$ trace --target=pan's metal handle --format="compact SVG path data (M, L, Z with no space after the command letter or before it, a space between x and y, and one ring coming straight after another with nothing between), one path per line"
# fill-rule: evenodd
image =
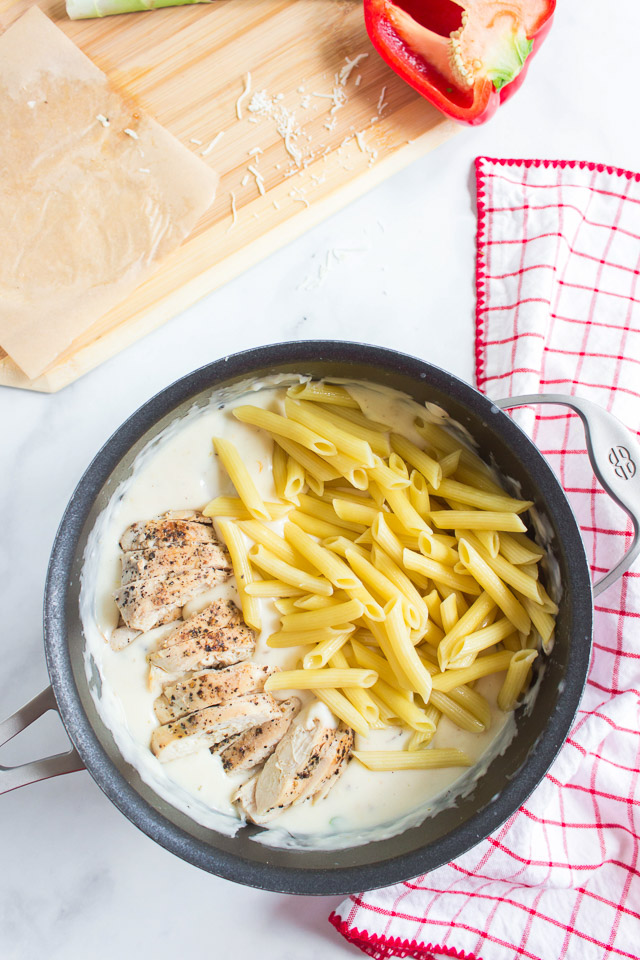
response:
M541 403L568 406L580 416L585 429L587 448L593 470L605 490L629 516L633 524L634 534L631 546L612 570L594 584L594 595L599 596L626 572L640 552L640 444L632 432L610 413L591 401L571 395L544 394L523 396L494 401L496 405L502 409Z
M0 794L6 793L16 788L59 775L84 769L84 765L77 751L73 748L68 752L13 767L0 766ZM49 710L57 710L57 706L51 685L12 715L0 723L0 747L22 731Z

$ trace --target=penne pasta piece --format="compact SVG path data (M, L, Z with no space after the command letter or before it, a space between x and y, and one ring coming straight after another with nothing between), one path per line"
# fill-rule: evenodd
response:
M426 747L431 742L436 731L426 732L413 731L410 739L407 744L406 750L414 750ZM425 705L425 713L429 719L433 722L436 728L441 718L441 712L434 707L432 703Z
M352 755L366 768L373 771L390 771L414 769L432 769L458 766L463 767L472 766L472 761L468 755L459 750L452 748L437 748L430 747L421 750L389 751L368 751L353 750Z
M402 476L393 471L379 456L374 455L374 467L369 469L369 476L382 488L386 496L386 491L392 489L406 489L409 485L409 479Z
M433 488L437 489L442 478L442 472L440 464L426 453L402 435L391 434L391 445L393 450L419 472Z
M329 668L322 669L311 669L279 671L270 675L265 682L264 690L268 692L285 689L326 689L350 687L370 688L377 682L377 674L371 670L350 668L345 670L340 670Z
M283 616L281 630L285 632L312 630L339 625L347 625L361 617L365 611L364 605L358 600L351 600L337 604L321 609L294 613Z
M442 474L442 478L445 479L455 473L459 466L461 450L457 450L443 457L439 462Z
M368 690L361 688L353 687L343 688L344 695L371 727L385 726L380 721L380 710ZM330 658L330 667L338 669L349 669L349 663L342 649L338 649Z
M490 728L492 721L491 709L487 700L477 691L466 685L462 685L449 691L447 695L453 700L478 719L486 729Z
M527 596L536 603L543 604L542 585L524 572L521 567L511 564L502 556L491 557L477 538L472 533L465 531L455 531L459 537L469 543L488 566L498 577L521 594Z
M288 389L287 394L295 399L301 399L329 404L359 410L359 405L350 395L346 389L337 385L328 384L323 381L310 381L292 386Z
M451 588L472 595L478 595L482 592L475 576L467 576L455 573L451 567L439 563L405 548L403 552L403 565L406 570L415 570L432 579L436 579Z
M436 625L442 628L443 624L440 612L440 607L441 601L439 596L437 590L433 589L426 595L422 598L428 610L430 618L434 621Z
M477 658L471 666L456 670L450 669L444 672L432 675L432 681L433 689L446 693L459 686L472 683L481 677L507 670L513 654L507 650Z
M255 542L261 544L286 563L297 566L301 563L302 559L285 540L264 524L255 520L239 521L238 526L242 532Z
M304 590L290 584L277 579L272 580L261 580L246 584L245 589L249 596L261 598L288 598L299 597L304 594Z
M482 545L492 558L494 558L498 556L500 545L500 536L494 531L476 530L475 535Z
M482 470L462 464L456 470L456 479L460 482L499 496L503 496L505 492L503 488L494 480L488 467L484 463Z
M459 618L455 591L453 592L440 603L440 611L444 632L448 633L452 630Z
M413 697L413 689L410 682L406 676L392 646L389 641L387 633L382 623L375 621L370 621L365 618L364 622L373 636L375 641L380 649L380 653L389 665L395 678L395 680L392 686L399 689L404 694L409 694Z
M509 589L467 540L461 539L459 543L459 552L461 561L484 590L490 595L496 604L514 625L518 631L528 634L531 623L529 616L524 608Z
M472 506L482 510L519 514L524 512L534 504L530 501L519 500L509 497L505 492L500 496L486 492L448 478L443 480L438 488L438 495L445 498L455 499L458 503Z
M467 612L463 614L453 628L443 639L438 649L438 662L442 671L446 670L450 661L456 643L477 629L487 615L496 608L496 603L487 592L483 592L474 602Z
M540 606L534 603L526 597L519 597L525 609L531 618L533 625L540 635L545 645L545 652L548 652L546 648L554 633L556 624L554 617Z
M372 689L377 698L387 705L389 709L413 730L417 730L421 732L430 732L435 730L435 724L420 707L407 699L396 689L381 679L378 679Z
M344 631L322 641L302 658L302 663L305 670L324 668L329 662L341 649L350 636L350 631ZM348 663L346 667L348 670Z
M392 686L397 685L397 678L389 662L383 657L366 647L357 640L352 637L350 643L354 656L355 661L360 667L375 670L379 677Z
M325 485L324 481L320 480L312 474L305 471L305 480L308 487L312 492L318 496L323 496Z
M218 525L230 555L231 559L244 620L251 627L257 630L261 630L262 626L259 600L246 593L246 586L254 580L243 536L236 524L229 520L219 520Z
M234 444L224 438L214 437L213 442L214 449L228 474L242 502L253 518L260 520L270 520L271 516ZM204 511L206 516L212 516L205 511L210 505L208 504Z
M273 648L287 648L302 645L316 645L327 639L340 635L346 632L352 633L355 629L354 625L348 624L337 627L328 627L313 629L306 631L290 631L286 633L282 631L272 634L267 640L267 646Z
M363 505L374 506L376 502L371 499L369 488L365 491L358 490L351 486L337 485L344 482L343 478L340 478L328 487L328 488L318 499L333 506L333 499L347 500L353 503Z
M516 565L523 565L539 562L544 556L544 551L540 548L535 543L524 536L520 540L516 534L503 533L499 537L499 545L500 553L510 562Z
M340 452L355 461L362 466L370 467L374 465L372 450L368 442L355 434L350 430L335 424L322 409L313 404L285 397L285 411L288 418L323 437L331 437L331 444L336 452ZM326 452L322 455L335 456ZM322 451L314 451L322 454Z
M458 529L501 531L521 531L526 529L521 519L514 513L507 513L479 510L464 511L460 510L451 510L435 511L431 510L430 519L436 527L449 530Z
M347 550L350 550L364 557L369 557L368 552L356 542L350 540L343 536L334 536L323 540L322 545L333 552L346 559Z
M539 567L537 563L521 564L520 568L523 573L528 576L535 580L539 580Z
M437 649L444 636L443 630L437 626L434 622L430 620L424 629L417 632L415 638L412 634L412 641L416 644L421 644L424 642Z
M323 520L336 526L340 526L344 528L360 534L366 529L367 524L346 520L342 520L332 505L311 496L302 494L299 498L300 504L300 511Z
M388 463L389 469L402 478L410 482L410 477L409 470L406 463L404 461L397 453L392 452L388 459Z
M542 609L546 612L556 615L559 611L557 604L549 596L543 585L540 583L540 591L542 602Z
M531 667L537 656L537 651L528 649L519 651L513 654L504 680L497 699L498 707L506 712L514 709L519 698L526 688Z
M286 523L284 530L286 540L336 587L340 589L351 589L362 586L361 582L344 561L335 554L319 544L299 527L291 523Z
M412 689L417 692L428 704L432 689L431 676L418 655L410 639L408 629L403 617L401 601L396 597L386 604L384 609L385 617L384 625L390 645L399 664Z
M359 538L362 534L359 535L356 531L350 531L345 527L334 524L294 509L286 518L301 528L304 532L317 537L323 540L331 538Z
M285 562L278 557L261 544L256 544L249 549L249 557L252 563L278 579L312 593L317 593L328 598L333 592L333 587L327 580L313 576L300 569Z
M330 710L337 717L362 736L367 737L370 730L369 724L364 719L362 715L349 701L343 693L335 689L329 689L319 688L312 691L317 699L324 703Z
M412 470L410 477L410 485L408 489L409 501L418 514L426 521L430 512L430 499L425 478L416 470Z
M277 496L281 499L285 499L286 474L287 470L287 456L284 450L276 444L274 444L272 454L272 473L274 485Z
M423 418L418 418L415 423L415 427L422 437L441 455L448 455L459 451L461 465L482 473L490 474L489 468L480 457L465 446L463 441L457 438L445 428Z
M373 501L369 501L370 505L363 503L356 503L352 501L342 499L335 497L332 502L333 508L338 517L342 520L366 526L370 526L375 519L379 511Z
M239 497L220 497L213 498L203 509L203 514L210 518L231 518L244 521L253 519L253 515ZM266 502L264 504L266 515L264 519L268 521L279 519L287 515L292 508L291 504L285 504Z
M426 624L429 618L429 611L421 596L407 574L382 550L375 544L372 551L372 558L374 566L391 582L417 611L421 615L422 625Z
M317 480L323 483L336 479L340 476L339 472L320 457L300 444L278 435L274 437L275 442L291 457L299 463L304 470L306 476L311 475Z
M423 612L418 606L414 605L402 591L370 562L368 557L350 545L345 552L346 559L359 578L386 602L393 599L398 599L402 606L402 612L403 618L412 629L417 630L426 622Z
M421 553L430 559L452 567L459 562L459 557L457 551L446 545L441 542L436 535L427 533L423 530L418 537L418 546Z
M320 596L316 594L310 594L293 601L295 610L304 609L320 609L333 604L347 600L349 598L341 591L334 591L333 595L329 596Z
M298 612L299 608L295 606L294 598L283 598L274 600L274 605L281 615L285 615Z
M502 642L504 648L514 653L522 650L522 645L520 641L517 633L513 632L513 633L506 637ZM467 666L466 662L464 665Z
M510 620L505 617L489 626L473 632L455 641L451 648L451 652L449 660L449 667L456 668L456 661L470 655L474 656L483 650L488 648L510 636L514 633L514 627Z
M299 494L304 493L306 481L305 471L299 463L292 457L287 457L286 466L286 472L283 499L289 500L297 504ZM273 449L282 449L275 444Z
M403 530L410 534L419 535L420 531L432 532L429 526L411 504L407 493L403 490L384 488L385 498L391 509L400 522Z
M356 410L350 411L342 410L338 412L326 407L322 407L323 416L334 426L351 433L358 438L367 442L374 453L382 457L388 457L391 452L391 448L388 436L388 428L380 424L374 424Z
M280 436L297 443L318 455L333 456L337 451L336 445L321 434L296 421L259 407L244 405L233 408L232 412L236 419L260 428L276 436Z
M457 726L462 729L475 733L482 733L486 729L484 724L464 707L455 701L448 695L439 691L432 691L431 701L432 705Z

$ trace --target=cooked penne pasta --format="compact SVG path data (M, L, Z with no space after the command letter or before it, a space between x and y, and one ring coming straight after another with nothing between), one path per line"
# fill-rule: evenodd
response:
M331 538L349 538L352 536L357 539L361 535L354 531L349 531L346 527L331 523L317 517L302 512L294 509L286 518L298 526L304 531L310 535L318 537L323 540Z
M392 489L404 489L409 486L409 479L402 476L393 471L379 456L374 455L374 467L368 470L369 476L385 491Z
M464 593L475 595L481 594L481 590L474 575L468 576L455 573L451 567L439 563L405 548L403 552L403 565L408 570L415 570L424 575L445 584L450 588L460 590Z
M333 552L346 559L347 550L350 550L364 557L368 557L370 553L356 542L350 540L343 536L334 536L322 540L322 545Z
M256 543L260 543L285 562L296 567L301 563L302 559L285 540L268 527L259 521L254 520L238 521L238 526L244 534Z
M244 521L252 519L253 515L239 497L220 497L213 498L203 509L203 514L210 518L231 518ZM269 521L282 518L287 515L292 508L292 504L265 502L263 505L265 509L265 520Z
M318 455L331 456L338 452L336 445L321 434L294 420L255 406L246 405L235 407L232 412L236 419L258 427L276 436L280 436L297 443Z
M433 690L430 703L459 728L475 733L482 733L486 729L484 724L475 716L464 707L455 701L448 695L440 691Z
M325 460L340 473L338 474L349 481L356 489L364 491L368 489L369 479L367 468L358 461L340 452L335 455Z
M298 612L299 608L295 606L294 598L280 598L274 600L274 605L281 615L285 615Z
M457 749L451 748L437 748L430 747L420 750L390 751L353 751L352 755L369 770L376 771L390 771L414 769L430 769L459 766L471 766L472 762L468 755Z
M448 455L458 452L460 457L460 464L464 466L483 473L489 473L489 469L479 456L474 453L452 434L439 425L422 418L418 418L415 423L416 428L422 437L426 440L428 444L435 448L439 455Z
M343 688L344 695L372 728L381 727L385 726L380 721L380 710L368 690L356 687ZM342 649L335 651L331 657L329 663L332 668L341 669L348 669L350 665Z
M384 434L389 434L390 430L389 426L381 422L373 420L364 414L358 405L358 408L343 409L338 412L340 417L347 420L349 423L358 425L368 430Z
M305 591L291 584L275 579L271 580L259 580L245 585L245 590L249 596L260 598L290 598L303 596Z
M309 594L293 601L294 610L307 610L320 609L336 603L345 601L349 598L341 591L336 591L330 596L322 596L315 594Z
M483 469L479 469L461 463L455 473L455 478L460 482L503 497L506 491L492 478L492 474L487 466L483 463Z
M230 555L244 620L251 627L257 630L262 630L260 607L258 599L249 595L246 591L246 586L254 580L243 536L236 524L229 520L219 520L218 525Z
M274 648L287 648L295 646L310 645L317 645L325 640L342 634L346 632L352 633L355 629L355 626L348 624L339 627L324 627L303 631L291 631L285 632L281 631L271 634L267 640L267 646Z
M285 493L287 466L288 457L284 450L276 444L274 444L272 454L272 473L275 490L278 497L285 499Z
M333 714L362 736L367 737L370 731L370 726L364 719L362 715L349 701L343 693L335 689L331 689L317 688L312 691L316 698L322 702L330 709Z
M367 556L364 556L351 546L345 553L346 559L359 578L381 597L384 602L397 598L401 603L403 617L412 629L419 629L424 620L423 611L413 604L409 600L399 589L396 585L377 569Z
M253 564L280 580L310 592L329 597L333 592L333 587L327 580L313 576L300 569L285 562L278 557L261 544L256 544L249 549L249 558Z
M246 467L233 443L223 438L213 437L213 443L214 449L228 474L242 502L253 518L260 520L270 520L271 516ZM214 514L204 513L209 517ZM208 504L205 510L211 506Z
M497 698L498 706L505 712L513 710L519 698L527 684L530 669L537 656L537 651L527 649L514 653L509 664L505 678Z
M472 506L482 510L519 514L524 512L533 505L531 501L516 500L505 493L501 495L491 494L455 480L448 478L443 480L438 488L438 496L455 499L458 503Z
M313 404L286 397L285 402L285 411L289 419L302 425L306 428L323 437L331 437L331 444L335 449L363 466L369 467L374 465L372 450L368 442L360 438L349 429L345 429L334 423L322 409ZM324 452L324 455L335 455ZM323 451L314 451L319 453Z
M309 489L315 494L320 497L324 494L325 482L320 480L312 474L305 471L305 481Z
M459 639L452 645L449 666L454 669L457 665L456 661L470 655L475 656L481 651L488 648L510 636L514 633L514 627L510 620L505 617L489 626L473 632Z
M461 450L457 450L443 457L439 462L442 474L442 478L445 479L455 473L459 466Z
M441 670L446 670L457 642L476 630L485 618L496 606L495 602L489 594L483 591L468 610L460 618L452 629L445 635L438 649L438 660Z
M407 750L414 750L426 747L432 740L436 731L435 728L433 732L429 731L425 732L413 731L406 747ZM441 718L441 712L434 707L432 703L425 705L425 713L432 722L436 728Z
M494 531L476 530L474 534L492 558L497 557L500 549L500 536Z
M287 457L286 468L286 476L284 488L284 493L282 498L297 503L299 494L303 493L306 483L305 472L301 465L292 457ZM275 444L274 449L281 449Z
M434 621L436 625L442 628L443 624L440 612L440 607L441 601L439 596L437 590L433 589L426 595L422 598L428 610L430 618Z
M524 608L509 589L473 547L464 539L460 539L459 544L459 552L461 561L484 590L492 597L496 604L513 624L520 633L528 634L531 622L529 616Z
M431 676L418 655L411 641L402 611L402 604L399 598L395 597L386 604L384 609L385 617L384 625L390 645L400 666L412 689L420 695L427 704L432 691Z
M435 511L431 510L430 519L436 527L449 530L458 529L501 531L519 531L527 529L520 518L514 513L503 513L490 511L476 510L465 511L461 510L451 510Z
M492 557L479 541L470 531L455 531L460 539L465 539L477 552L482 559L499 578L519 592L539 604L543 603L542 586L537 581L525 573L522 568L509 563L505 558L500 556Z
M349 600L349 601L329 606L321 609L283 615L281 630L285 632L313 630L325 627L340 625L347 625L363 616L365 610L364 605L358 600Z
M323 415L330 424L350 433L358 438L367 442L374 453L382 457L388 457L391 451L387 428L379 424L374 424L361 414L360 419L356 419L359 411L343 411L337 412L329 408L321 407Z
M289 387L287 394L296 399L301 399L324 403L359 410L359 405L350 395L346 389L338 385L327 384L323 381L309 381Z
M346 590L362 586L361 582L344 561L335 554L319 544L300 528L294 524L287 522L284 531L285 537L290 544L332 583L335 587Z
M411 504L418 514L425 520L428 518L430 510L430 500L426 481L422 474L415 470L410 473L410 484L408 491L409 499Z
M421 732L429 732L435 730L435 724L420 707L407 699L396 689L379 678L373 686L373 693L384 703L407 725L413 730L417 730Z
M445 634L451 631L459 619L455 592L453 592L440 603L440 611L443 627Z
M499 545L500 553L510 562L516 565L524 565L532 563L537 563L544 557L544 551L536 544L523 535L520 539L517 534L512 534L502 533L499 537Z
M264 689L268 692L285 689L336 689L350 686L365 688L373 687L377 680L377 674L371 670L350 668L345 670L324 668L322 669L311 669L280 671L269 676L265 683Z
M418 543L419 549L422 554L430 559L452 567L460 560L457 551L439 541L437 535L432 534L422 531L418 537Z
M491 725L492 721L491 709L488 702L485 697L467 685L462 685L449 691L447 695L453 700L478 719L487 730Z
M393 513L399 520L403 530L410 534L419 535L420 531L432 532L429 526L411 504L408 496L405 490L401 490L389 488L384 488L385 497Z
M533 625L540 635L545 645L548 644L555 631L555 619L551 614L545 611L542 607L525 597L519 597L525 609L531 618Z
M333 504L329 504L312 496L304 494L299 497L300 505L300 511L323 520L326 522L351 530L359 534L363 532L367 525L360 522L354 522L347 520L342 520L334 508Z
M397 453L392 452L388 459L388 465L390 470L410 482L410 477L409 470L406 463L404 461Z
M456 670L450 669L443 673L439 673L432 676L433 689L448 693L456 687L473 682L481 677L506 670L513 655L510 651L502 651L476 659L471 666Z
M422 627L426 624L429 618L429 611L423 599L407 574L379 547L374 545L371 556L375 567L390 581L419 613L422 621Z
M335 497L332 502L333 508L338 517L342 520L358 524L362 524L369 527L375 519L379 511L373 501L369 501L370 505L363 503L355 503L352 501L342 499Z
M368 648L352 637L350 641L350 645L353 652L355 661L360 667L375 670L379 677L393 687L397 685L397 678L390 664L384 657Z
M391 434L391 444L393 451L402 457L424 477L433 488L437 489L442 478L442 471L439 463L425 452L403 436L398 434Z
M282 436L278 435L274 437L276 444L284 449L287 454L299 463L304 470L306 475L311 475L319 481L324 483L340 477L339 472L320 457L303 446Z
M303 657L302 663L305 670L316 670L325 667L329 662L341 649L350 636L350 631L343 631L336 635L325 639Z

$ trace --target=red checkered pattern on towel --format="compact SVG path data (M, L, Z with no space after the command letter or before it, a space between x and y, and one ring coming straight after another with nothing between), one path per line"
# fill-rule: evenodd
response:
M492 836L449 865L395 887L350 897L331 918L336 927L369 956L431 958L433 954L487 960L611 960L640 957L640 570L637 566L596 600L593 652L586 692L568 741L546 777L522 808ZM492 398L540 392L571 393L595 400L633 429L640 427L640 176L597 164L479 159L477 163L478 209L477 310L477 383ZM583 431L576 416L559 407L526 408L514 414L548 458L562 482L581 526L594 578L609 570L628 542L631 524L595 481L587 459Z

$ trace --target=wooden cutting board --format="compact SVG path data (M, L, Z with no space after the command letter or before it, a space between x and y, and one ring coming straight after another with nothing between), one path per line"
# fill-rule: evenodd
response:
M41 376L30 381L0 348L0 383L53 393L160 325L452 135L458 129L391 72L369 44L359 0L217 0L213 3L72 22L60 0L43 0L37 5L121 88L222 176L216 200L186 242L125 302L102 317ZM0 31L5 29L32 4L27 0L0 0ZM238 102L250 81L250 92Z

